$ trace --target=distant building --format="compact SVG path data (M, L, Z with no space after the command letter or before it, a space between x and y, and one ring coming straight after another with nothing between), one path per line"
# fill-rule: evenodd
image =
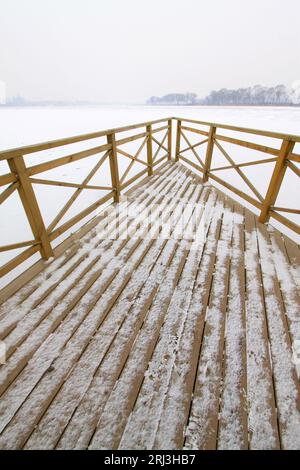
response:
M6 103L6 85L4 81L0 80L0 105L5 105Z
M23 106L25 104L25 100L22 96L18 95L16 95L8 100L7 103L8 104L12 106Z

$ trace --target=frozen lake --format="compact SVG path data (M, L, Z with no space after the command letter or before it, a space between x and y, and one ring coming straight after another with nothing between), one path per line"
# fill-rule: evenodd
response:
M72 107L0 108L0 149L3 149L36 143L99 130L123 126L135 123L162 118L170 116L187 117L200 120L236 125L244 127L250 127L258 129L300 134L300 108L266 107L240 107L164 106L96 106L92 107Z
M0 108L0 150L62 138L167 117L174 116L265 130L283 132L300 135L300 108L246 107L209 107L195 106L191 107L175 106L94 106L92 107L48 107ZM0 230L0 245L32 239L31 231L27 224L18 199L18 195L14 193L1 207ZM67 188L56 188L49 186L40 186L35 189L47 225L57 213L59 209L74 190ZM56 176L44 174L45 178L49 177L67 181L80 182L86 174L83 170L90 168L87 161L79 165L69 165L51 171L56 171ZM298 202L300 197L299 180L292 177L277 205L288 207L298 208ZM249 169L247 175L264 194L264 186L270 175L270 171L263 170L262 166ZM36 154L26 157L27 164L32 165L48 159L67 154L65 149L53 149L44 155ZM17 255L20 250L15 250L9 253L0 253L0 261L1 265L13 256ZM97 191L89 191L86 202L92 203L95 199ZM8 172L7 164L0 161L0 174ZM101 185L108 185L108 173L103 173ZM266 139L266 144L278 148L279 141L273 143ZM236 147L232 156L237 159L241 149ZM247 161L257 157L253 153L246 156ZM262 139L253 139L248 136L248 140L264 143ZM76 211L81 210L79 206L74 208L70 215L75 215ZM295 221L299 223L299 216L292 216ZM233 174L231 182L238 184ZM294 151L300 153L299 143ZM247 135L241 134L240 139L246 139ZM260 159L268 156L260 153ZM85 143L85 148L89 148L89 144Z

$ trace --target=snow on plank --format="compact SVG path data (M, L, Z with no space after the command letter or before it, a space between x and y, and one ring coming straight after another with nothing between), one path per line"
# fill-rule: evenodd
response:
M261 266L269 333L276 395L281 444L284 449L300 449L300 391L295 366L293 363L293 354L291 342L288 330L288 326L278 280L276 274L273 259L272 247L270 243L268 230L266 226L258 223L257 230L261 262Z
M255 226L255 217L250 211L245 210L245 251L246 285L247 299L246 303L247 351L247 388L249 443L250 449L279 449L280 447L274 392L269 345L262 279L257 241L257 234Z
M231 450L243 450L248 448L247 403L246 346L245 290L245 279L244 240L244 223L243 208L236 204L234 206L234 224L233 229L230 274L228 296L228 305L226 323L224 359L223 376L223 387L220 408L220 414L218 434L218 449Z
M180 261L170 266L166 279L154 301L152 308L136 342L123 371L108 401L97 426L97 430L93 438L90 448L118 448L125 426L142 384L147 367L157 343L162 325L165 321L165 317L175 288L179 279L187 253L185 243L180 243L178 250L178 254ZM205 202L205 210L206 214L201 216L206 220L207 214L207 210L215 200L215 194L213 194L209 201ZM119 418L112 427L111 425L111 417L117 405L119 412L118 414Z
M219 402L221 390L222 366L224 343L225 323L230 263L231 243L233 224L233 220L232 203L226 201L223 213L222 225L217 245L216 254L215 270L212 285L209 302L206 312L203 341L197 374L191 411L186 431L185 449L196 449L209 450L216 449L217 443L218 420L219 412Z

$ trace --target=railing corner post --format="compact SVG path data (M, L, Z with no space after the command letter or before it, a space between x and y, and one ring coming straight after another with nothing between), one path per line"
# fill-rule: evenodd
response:
M287 166L287 159L288 155L292 152L296 142L289 140L283 140L273 172L267 191L266 195L261 208L261 212L258 219L260 223L264 223L268 221L270 217L270 211L271 207L275 204L286 170Z
M204 164L203 175L203 183L207 182L208 181L212 158L214 146L214 142L216 131L216 127L214 126L210 126L206 155Z
M149 124L146 126L147 138L147 156L148 172L148 176L152 176L153 174L153 156L152 137L152 126L153 125Z
M181 130L181 120L177 119L177 125L176 142L176 150L175 161L179 161L180 148Z
M112 133L107 135L107 142L111 145L111 149L109 154L109 158L111 177L112 186L114 189L114 202L118 203L120 200L120 184L118 166L117 150L116 145L116 141L115 134L114 132Z
M18 192L28 221L35 239L40 245L40 255L46 260L54 256L49 237L40 210L30 179L28 175L24 159L22 155L18 155L13 158L8 160L8 163L11 171L17 175L19 182Z

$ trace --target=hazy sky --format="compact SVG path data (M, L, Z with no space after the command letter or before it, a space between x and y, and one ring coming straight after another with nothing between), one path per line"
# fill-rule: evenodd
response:
M124 102L142 102L152 95L162 95L169 92L195 92L201 97L213 89L248 86L258 83L269 86L281 83L288 85L300 77L300 0L175 0L0 0L0 80L5 81L9 97L18 93L28 99L117 101Z

